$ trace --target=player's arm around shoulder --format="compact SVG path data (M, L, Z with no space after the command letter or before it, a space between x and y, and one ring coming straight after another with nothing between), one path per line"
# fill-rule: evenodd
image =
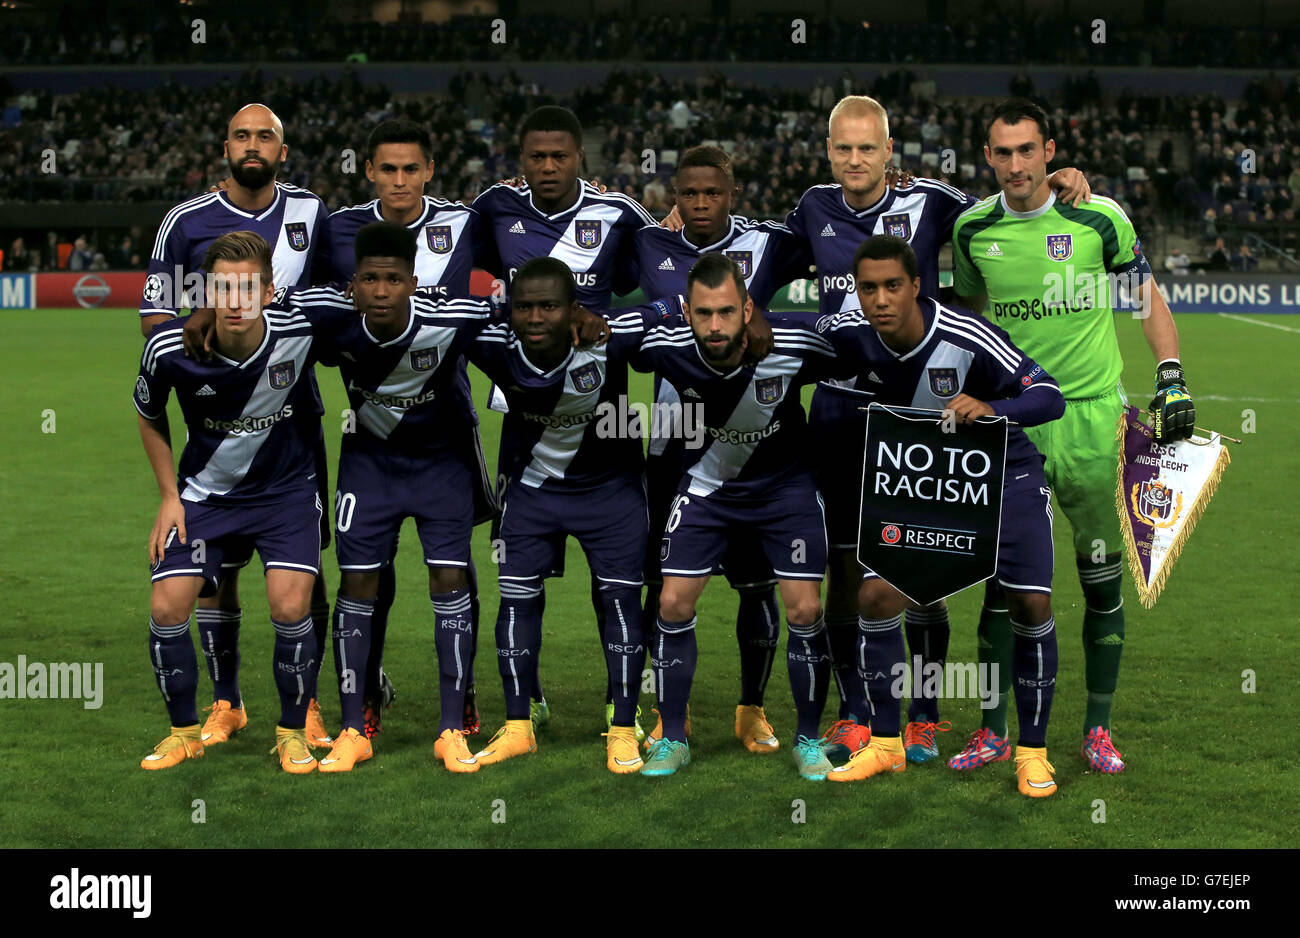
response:
M866 351L866 344L873 334L870 324L860 311L852 310L820 316L811 324L788 316L781 319L780 324L782 328L796 327L821 339L830 347L832 357L828 359L818 356L817 363L827 379L847 379L861 373L866 365L869 357Z
M685 317L684 297L677 295L655 299L641 307L633 308L642 318L642 328L635 348L631 350L628 364L633 370L645 373L652 372L661 372L670 359L673 349L687 347L695 342L690 327Z

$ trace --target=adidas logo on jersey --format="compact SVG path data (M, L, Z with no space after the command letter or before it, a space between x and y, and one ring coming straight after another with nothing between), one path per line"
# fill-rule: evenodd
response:
M834 237L836 234L830 223L827 223L820 233L821 237Z
M196 392L196 396L214 396L216 392L208 385L206 384Z
M985 255L989 257L998 256L1003 256L1003 253L995 241L990 246Z
M700 394L693 389L688 387L681 392L682 397L686 397L700 399Z
M873 371L868 374L868 380L875 383L883 383L883 382L874 371Z
M658 267L659 270L670 271L675 271L675 267L672 262L671 258L666 257Z
M510 233L524 234L525 230L521 220L517 220L513 226L509 230Z

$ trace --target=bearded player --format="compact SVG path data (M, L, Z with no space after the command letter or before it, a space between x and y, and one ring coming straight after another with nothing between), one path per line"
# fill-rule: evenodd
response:
M720 147L705 145L688 148L678 160L674 176L674 210L682 223L679 231L653 225L638 230L633 238L639 285L645 297L686 295L688 273L703 254L721 252L737 264L754 305L764 309L777 289L809 274L811 259L804 241L779 222L754 220L732 214L737 188L730 156ZM758 545L752 540L734 540L722 565L730 583L739 595L735 630L740 660L740 695L736 709L734 732L749 752L766 755L779 750L779 741L764 711L764 696L778 645L780 616L775 593L776 577ZM662 530L683 472L684 446L680 437L652 428L646 472L652 531ZM652 625L657 615L661 580L658 541L650 542L646 560L647 591L644 622ZM698 405L698 400L683 400L670 382L655 376L656 417L665 408ZM647 750L662 736L662 719L646 740Z
M281 287L307 287L328 266L325 206L317 195L275 180L288 151L281 120L263 104L248 104L231 117L223 147L231 177L227 190L206 193L175 206L165 217L159 229L148 268L140 311L142 332L147 336L155 325L179 314L182 305L200 306L203 296L182 297L192 275L200 272L207 247L223 234L244 229L258 234L271 245L274 282ZM238 593L238 571L251 559L251 552L227 552L217 594L198 599L196 621L215 696L201 735L206 746L223 742L247 724L238 680L241 609ZM314 446L316 481L324 504L329 504L328 469L320 420L323 411L313 369L304 378L316 404L310 408L299 408L294 417ZM324 648L329 612L324 576L318 573L312 592L311 618L318 648ZM319 655L314 666L306 726L307 739L314 748L330 746L316 697L315 684L320 665ZM322 544L329 545L328 512L322 519Z

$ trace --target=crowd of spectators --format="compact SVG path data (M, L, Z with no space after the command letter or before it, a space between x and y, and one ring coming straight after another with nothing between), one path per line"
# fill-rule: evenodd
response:
M467 68L454 77L448 92L395 97L381 86L362 84L354 74L302 84L286 78L264 81L255 71L197 94L172 83L136 92L101 86L58 98L45 93L18 97L23 119L15 128L0 131L0 199L176 202L202 191L227 175L221 148L228 116L250 99L270 103L285 123L289 155L279 178L317 192L331 209L372 198L364 172L366 136L378 121L403 116L431 127L437 168L428 194L468 202L489 185L520 172L515 127L526 112L544 103L573 107L586 128L586 176L639 200L657 217L669 211L674 155L697 143L715 141L732 152L739 187L738 214L781 219L808 186L832 180L825 155L826 115L844 93L870 93L887 105L897 161L912 174L936 177L980 197L996 190L982 151L992 102L941 94L927 74L899 68L864 82L849 71L807 87L761 88L704 71L689 80L668 78L649 69L613 69L603 82L557 96L508 72L496 78ZM1094 78L1083 74L1044 103L1053 119L1057 153L1053 168L1076 166L1088 173L1093 190L1119 200L1142 233L1173 225L1203 241L1199 263L1208 263L1219 238L1231 264L1245 264L1239 247L1249 231L1292 248L1300 202L1300 86L1269 76L1251 83L1241 101L1123 93L1104 100ZM81 263L120 262L120 245L94 243ZM1022 73L1011 82L1015 91L1033 96L1032 80ZM43 172L43 155L53 148L58 172Z
M292 15L264 13L267 22L229 5L223 14L181 6L171 15L160 15L156 6L124 7L101 28L78 17L63 17L77 28L48 28L58 20L57 3L0 33L0 59L11 65L40 65L265 62L596 61L662 62L769 61L792 62L969 63L1290 68L1300 59L1300 29L1234 28L1217 23L1189 27L1109 24L1101 42L1088 16L1071 25L1041 13L1026 16L1023 5L1015 2L1012 16L998 8L1013 4L990 1L947 22L890 24L805 16L799 28L788 14L758 14L727 21L676 15L574 18L540 14L497 19L496 14L453 17L444 23L341 22L322 10L299 9ZM200 14L205 22L200 35L193 21Z

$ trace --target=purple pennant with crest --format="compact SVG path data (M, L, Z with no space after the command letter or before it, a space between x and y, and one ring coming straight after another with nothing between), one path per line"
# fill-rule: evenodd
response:
M1231 457L1219 434L1162 444L1156 442L1151 428L1143 421L1140 409L1129 405L1121 419L1118 434L1120 444L1117 503L1131 571L1143 606L1150 609L1158 598L1199 517L1208 504Z

